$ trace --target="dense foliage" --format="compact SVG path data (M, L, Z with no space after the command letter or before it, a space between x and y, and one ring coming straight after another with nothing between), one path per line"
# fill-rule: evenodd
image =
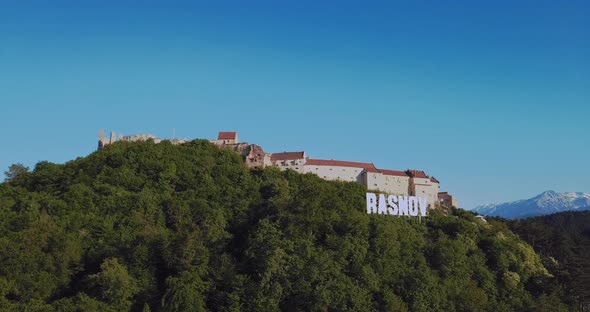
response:
M220 149L205 141L194 141L178 146L165 142L114 143L102 150L63 165L41 162L30 172L21 166L11 166L6 183L0 184L0 308L10 311L280 311L556 311L568 309L560 300L562 290L531 247L511 232L503 222L483 222L464 210L454 210L447 214L433 210L427 219L365 214L365 190L361 184L325 181L312 174L302 175L291 171L281 172L276 169L248 170L237 153Z
M509 221L510 228L517 233L533 247L541 256L546 267L565 287L567 300L573 303L580 302L590 303L590 211L571 212L555 213L551 215L520 220Z

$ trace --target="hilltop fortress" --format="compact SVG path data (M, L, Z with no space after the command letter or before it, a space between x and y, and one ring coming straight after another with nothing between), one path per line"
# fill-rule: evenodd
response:
M427 199L429 207L433 208L441 206L446 207L458 207L458 201L447 192L439 192L440 181L421 170L410 169L402 171L377 168L373 163L337 160L317 159L308 157L304 151L273 153L267 153L258 145L245 142L239 142L237 132L219 132L216 140L209 140L215 145L233 150L241 154L245 160L246 165L250 168L262 168L272 166L284 170L290 169L303 174L308 173L313 173L324 179L329 180L355 182L365 185L368 190L377 191L389 194L408 196L419 196ZM118 140L112 131L108 140L104 135L102 128L99 132L98 149L102 149L107 145L119 141L125 141L130 142L152 140L157 144L163 140L149 134L141 134L126 136L120 134ZM180 144L190 141L185 139L170 139L171 144Z

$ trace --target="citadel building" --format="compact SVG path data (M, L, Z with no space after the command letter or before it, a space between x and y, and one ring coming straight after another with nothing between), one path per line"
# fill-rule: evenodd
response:
M260 168L272 166L277 167L281 170L289 169L303 174L308 173L315 174L326 180L356 182L365 185L368 190L381 192L394 195L415 196L427 198L430 208L439 207L458 207L457 199L447 192L439 192L440 183L436 178L429 176L423 171L414 169L402 171L377 168L373 163L336 160L317 159L308 157L304 151L273 153L267 153L258 145L245 142L239 142L237 132L219 132L216 140L210 140L213 144L236 151L244 157L246 164L249 168ZM149 134L139 134L137 135L125 136L119 135L119 141L137 141L154 140L157 144L163 140ZM109 139L105 138L102 128L99 132L98 150L116 141L116 134L111 131ZM181 144L189 141L184 139L171 139L172 144Z

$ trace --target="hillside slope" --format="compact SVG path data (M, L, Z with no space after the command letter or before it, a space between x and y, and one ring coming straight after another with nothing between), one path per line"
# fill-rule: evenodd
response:
M509 225L511 229L530 244L537 252L543 256L543 261L552 274L556 276L560 283L567 285L566 291L570 300L590 303L590 211L569 211L546 216L510 221Z
M362 311L555 311L568 309L560 300L561 289L531 247L509 231L504 222L478 222L469 211L454 210L447 216L434 210L426 220L365 214L365 190L360 184L325 181L311 174L303 175L271 169L248 171L238 154L215 147L204 140L176 146L163 142L114 143L102 150L62 165L40 162L32 172L11 172L9 182L0 184L0 307L5 310L52 311Z

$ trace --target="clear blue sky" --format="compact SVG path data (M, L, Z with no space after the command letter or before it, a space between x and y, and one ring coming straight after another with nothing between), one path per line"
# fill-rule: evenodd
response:
M527 198L546 190L590 192L590 6L588 1L479 1L380 2L318 1L207 1L197 4L187 1L166 6L153 1L95 1L94 6L73 1L1 1L0 8L0 128L2 135L0 166L3 172L11 163L21 162L31 167L39 160L61 163L90 153L96 149L98 128L126 133L152 133L160 137L170 137L174 127L178 138L214 138L218 130L238 130L242 140L261 145L268 151L304 150L312 157L375 162L378 167L393 169L419 168L441 180L441 189L453 192L467 209L481 203Z

